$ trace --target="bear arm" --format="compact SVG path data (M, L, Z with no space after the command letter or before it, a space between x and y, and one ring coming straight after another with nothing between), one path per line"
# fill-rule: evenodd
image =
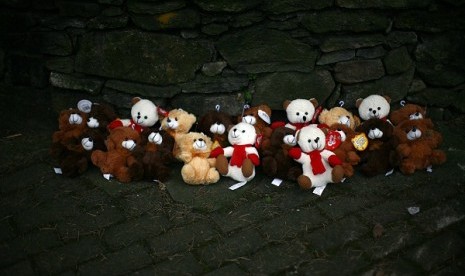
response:
M288 155L292 158L296 160L300 159L302 155L302 151L301 149L297 147L295 147L291 148L288 152Z
M218 148L213 149L210 154L210 156L211 158L215 158L221 154L224 154L224 149L220 147L216 147Z
M257 166L260 164L260 160L257 154L249 154L248 153L247 158L251 160L254 165Z
M405 157L409 156L411 152L411 148L406 144L399 144L396 149L397 153L403 157Z
M189 152L181 152L178 156L179 159L185 163L189 163L192 159L193 158L191 153Z

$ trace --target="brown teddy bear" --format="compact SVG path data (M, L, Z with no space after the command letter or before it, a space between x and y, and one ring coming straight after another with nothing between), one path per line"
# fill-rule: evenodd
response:
M361 172L368 176L373 176L378 174L385 173L393 169L396 160L395 153L396 140L393 134L393 128L392 124L382 119L372 118L365 121L357 128L356 132L363 132L366 136L368 140L368 147L359 153L360 159L359 165Z
M298 176L302 175L302 166L293 160L288 154L289 150L293 147L283 142L283 138L287 135L291 135L294 134L294 130L286 127L279 127L274 129L271 135L270 139L270 143L268 147L262 151L262 170L267 176L294 181L296 181Z
M180 150L179 158L185 163L181 170L182 177L185 183L193 185L205 185L215 183L221 178L218 172L215 168L215 158L209 158L212 148L212 141L206 134L195 132L190 132L183 135L178 139L178 143Z
M270 107L265 104L260 104L262 105L255 106L248 108L244 109L243 115L237 117L237 123L242 122L251 124L255 127L257 135L261 136L263 138L261 139L268 138L271 136L272 129L270 127L272 111Z
M415 104L405 104L405 105L401 107L401 108L391 112L390 117L390 121L395 125L399 125L402 121L409 120L423 119L426 121L422 122L427 125L429 129L434 127L434 125L430 118L426 118L426 110L420 106Z
M110 174L120 181L126 183L135 180L141 179L143 175L143 166L133 154L134 150L140 142L140 137L139 132L130 127L118 127L111 130L106 142L107 152L100 150L92 151L91 159L93 164L100 168L101 172L104 174Z
M342 107L337 106L330 109L323 109L318 118L318 119L321 124L325 124L330 127L335 124L342 124L347 126L354 131L360 124L360 119L356 116L346 109Z
M174 109L169 112L166 117L163 118L161 122L161 128L173 137L175 142L173 149L173 156L179 160L179 154L180 152L178 144L178 139L183 135L189 132L192 127L196 121L196 116L184 110L179 108L180 109Z
M424 119L418 119L414 120L404 120L395 127L394 134L398 140L398 144L396 150L399 158L398 163L400 171L404 174L413 174L417 170L427 169L429 166L443 164L446 160L446 154L441 150L437 149L442 141L442 135L438 132L429 128L429 121Z
M332 150L342 161L342 166L344 170L344 176L349 177L353 176L354 172L354 166L360 162L360 158L355 147L352 142L352 140L357 134L352 128L345 124L333 124L329 129L333 131L337 131L340 135L341 139L340 145L336 148Z
M229 145L227 135L227 131L229 127L235 124L234 120L235 117L218 109L216 110L212 110L208 112L201 116L198 122L197 127L197 131L205 134L211 138L214 144L213 148L216 148L218 146L225 147Z

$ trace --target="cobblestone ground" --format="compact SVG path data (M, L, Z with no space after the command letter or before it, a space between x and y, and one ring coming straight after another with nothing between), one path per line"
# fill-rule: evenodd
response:
M193 187L183 184L179 175L180 166L173 168L173 177L164 184L141 182L126 184L105 180L95 168L75 179L68 179L53 173L51 161L47 154L51 132L56 128L55 119L49 110L47 97L38 97L36 102L20 104L1 93L1 107L3 111L14 109L14 119L3 114L0 145L0 221L0 275L59 274L103 275L124 274L152 275L175 274L203 275L280 274L329 274L333 275L356 274L371 275L412 274L459 275L465 273L465 146L463 142L464 119L436 124L444 136L443 149L447 151L448 161L443 166L435 167L432 173L418 172L412 176L403 176L397 170L393 175L370 178L357 175L341 184L329 185L321 196L299 190L295 183L285 182L278 188L270 184L271 180L259 173L252 182L234 192L227 189L233 182L227 178L209 187ZM408 212L408 207L419 207L419 212L413 215ZM18 91L18 95L31 91Z

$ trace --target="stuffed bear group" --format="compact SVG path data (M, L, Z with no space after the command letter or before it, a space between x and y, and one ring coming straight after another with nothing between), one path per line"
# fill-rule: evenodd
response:
M432 120L426 117L426 110L419 105L407 104L391 112L390 97L374 94L356 101L357 115L341 106L322 108L315 99L296 99L284 101L283 105L286 115L284 121L272 121L272 109L266 104L244 108L241 115L229 114L220 110L219 106L197 118L194 114L179 108L166 111L149 100L136 97L132 99L130 118L119 118L112 105L81 100L76 107L64 110L58 115L59 129L53 133L50 152L62 174L71 177L82 175L91 165L97 166L106 178L112 177L123 183L142 180L164 182L170 177L174 163L179 162L183 164L180 172L184 182L191 185L206 185L218 182L221 177L229 177L244 184L255 178L257 166L269 177L296 182L303 189L323 187L330 183L338 183L353 176L356 169L367 176L386 174L396 168L407 176L419 170L431 170L432 166L446 162L445 151L439 150L443 136L434 127Z

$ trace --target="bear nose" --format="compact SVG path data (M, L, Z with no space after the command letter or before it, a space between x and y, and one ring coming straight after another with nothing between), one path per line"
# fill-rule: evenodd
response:
M413 127L412 130L414 132L416 132L417 128L416 130L416 127Z
M306 116L303 116L303 120L306 121Z
M200 141L204 141L203 138L199 138L198 140Z
M373 110L373 114L376 114L376 110Z
M318 142L320 138L318 136L317 138L313 140L317 143Z
M419 116L419 112L417 112L413 115L418 116Z
M167 121L168 123L171 122L171 119L168 117Z
M94 140L91 138L89 138L88 141L91 142Z

